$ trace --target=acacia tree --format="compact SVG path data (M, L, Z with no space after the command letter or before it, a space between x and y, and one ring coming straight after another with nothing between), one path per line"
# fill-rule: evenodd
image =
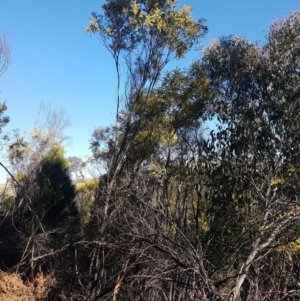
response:
M216 94L212 114L218 118L219 123L215 131L210 132L210 139L203 141L199 162L203 162L201 174L203 188L209 188L210 209L208 213L209 225L206 241L207 254L216 267L215 277L224 277L227 273L227 280L232 289L233 300L271 300L283 298L293 286L296 269L294 276L290 267L294 264L291 258L278 253L278 246L297 243L299 228L299 210L298 206L299 184L298 180L299 160L299 59L299 46L300 12L296 11L287 18L273 23L269 31L265 45L261 46L237 37L228 37L214 42L205 50L201 64L205 70L211 85ZM280 265L276 262L280 257L284 264ZM230 282L231 277L236 278L235 282Z
M72 207L76 206L72 202L75 196L75 190L74 186L71 182L71 179L68 160L64 158L64 150L58 145L52 147L45 157L41 160L36 176L36 184L33 190L33 194L31 200L33 208L36 208L37 214L40 215L42 221L44 221L49 224L55 224L56 227L63 222L68 214L66 212L67 207ZM76 212L70 215L76 216ZM74 211L75 209L68 208Z

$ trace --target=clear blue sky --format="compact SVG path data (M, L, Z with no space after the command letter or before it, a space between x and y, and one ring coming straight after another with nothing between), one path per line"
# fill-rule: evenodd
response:
M12 62L5 76L0 79L0 101L6 100L11 121L7 129L32 129L40 102L51 103L53 107L61 107L65 109L72 123L67 132L73 139L73 145L68 151L68 155L75 155L81 157L89 153L89 140L95 127L108 125L113 122L115 110L115 88L116 78L113 62L108 53L95 36L91 37L84 31L84 27L88 25L90 13L94 11L100 12L104 0L64 0L60 1L30 0L0 0L0 32L4 31L8 37L12 52ZM209 31L203 42L203 46L208 45L211 40L225 35L241 35L252 41L264 40L265 31L273 20L287 16L290 12L300 8L299 0L254 0L250 1L236 0L180 0L179 5L192 5L194 18L206 18ZM191 60L199 58L197 52L192 52L178 65L186 68ZM0 182L4 181L0 170Z

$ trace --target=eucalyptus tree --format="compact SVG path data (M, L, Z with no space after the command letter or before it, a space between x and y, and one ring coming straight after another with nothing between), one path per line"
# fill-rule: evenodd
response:
M161 159L165 156L156 155L164 149L168 153L175 146L179 129L187 126L183 117L180 126L175 123L176 111L184 111L188 115L186 120L199 117L195 111L196 105L186 97L185 101L177 97L169 95L164 91L167 86L180 84L177 93L188 89L183 85L188 85L188 75L175 72L163 79L162 72L170 61L184 56L193 46L197 46L200 39L207 31L203 20L194 20L191 15L191 8L187 6L176 9L177 1L172 0L158 1L123 1L107 0L103 6L103 15L93 13L87 31L93 34L97 34L114 59L117 73L117 105L115 125L107 128L99 128L94 132L91 143L94 159L103 164L106 175L100 178L99 192L93 207L88 230L93 241L85 247L93 247L89 263L89 270L84 277L89 283L85 286L91 301L103 297L108 293L114 294L116 284L124 279L128 285L133 285L133 279L139 283L138 289L133 291L132 298L138 298L142 286L148 283L149 291L148 297L154 299L161 298L164 293L150 284L156 276L150 273L155 271L154 264L148 271L149 275L143 274L134 278L134 272L138 273L139 267L148 268L143 264L139 265L139 261L146 262L142 252L148 252L149 245L138 238L136 225L133 221L138 217L148 215L151 220L149 210L141 202L141 195L139 189L139 176L145 176L155 158ZM141 220L141 234L146 235L148 225ZM152 188L150 186L147 195L151 195ZM191 93L197 93L195 88ZM153 217L154 210L150 209ZM135 211L138 207L142 211ZM136 247L137 242L141 247ZM163 166L163 162L157 164Z
M270 300L279 299L292 290L298 271L286 273L294 263L288 246L297 244L299 236L299 205L298 198L300 190L298 178L299 172L300 121L299 116L300 75L299 71L300 31L300 11L296 11L286 18L272 23L264 45L252 43L240 37L226 37L214 42L203 51L203 58L200 64L205 70L212 88L216 93L211 112L218 120L217 129L210 132L210 138L203 142L199 158L203 158L203 171L208 177L204 180L203 187L209 187L210 208L208 212L207 253L210 259L216 265L215 278L221 277L232 289L233 300L239 300L241 294L245 300ZM285 263L280 265L275 261L279 258Z
M103 16L93 13L87 31L99 34L102 41L114 58L118 77L118 89L116 123L111 127L97 129L93 134L91 145L95 160L102 163L107 174L99 179L99 188L87 228L90 239L79 252L79 258L90 268L78 274L78 281L91 300L101 299L110 293L115 298L118 293L131 299L172 300L201 300L206 299L217 300L230 295L233 300L272 300L282 298L291 293L298 272L295 266L299 240L298 170L299 132L298 102L300 12L295 12L285 19L272 23L265 45L252 43L238 37L227 37L214 42L203 51L203 58L186 72L172 71L162 77L162 71L171 59L181 57L205 32L205 25L190 18L190 8L175 9L175 1L124 1L106 1ZM203 137L199 129L199 119L214 118L218 120L217 128L211 131L208 138ZM126 70L126 82L121 81L121 68ZM88 249L90 256L87 261L85 255ZM277 259L283 260L280 266Z
M115 179L121 169L128 154L128 149L132 141L140 130L139 123L134 123L137 109L141 110L148 102L154 89L160 81L162 72L165 67L171 60L180 58L199 41L206 31L206 27L202 20L196 21L191 16L191 7L185 6L177 11L176 6L177 2L173 0L159 1L117 1L109 0L103 6L104 15L93 13L90 20L90 25L87 29L88 32L99 34L101 40L112 55L115 61L118 80L117 110L116 115L117 121L114 134L115 138L111 142L110 148L114 149L107 171L110 179ZM122 82L121 71L124 67L126 80ZM121 110L125 114L120 115ZM120 90L124 87L124 92Z

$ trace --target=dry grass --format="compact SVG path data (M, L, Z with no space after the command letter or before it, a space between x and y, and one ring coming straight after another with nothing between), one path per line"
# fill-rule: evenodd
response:
M32 291L32 288L29 284L25 285L21 279L15 274L8 274L1 271L0 272L0 300L5 301L18 301L22 300L27 301L35 301Z
M48 295L49 292L51 288L56 282L54 277L53 274L48 274L47 276L43 276L43 274L39 273L35 278L32 284L31 284L33 288L33 294L35 298L36 301L44 301Z
M52 274L45 276L38 274L35 278L33 282L24 283L20 277L16 274L12 273L6 273L0 270L0 300L3 301L44 301L49 293L51 286L55 285L55 280Z

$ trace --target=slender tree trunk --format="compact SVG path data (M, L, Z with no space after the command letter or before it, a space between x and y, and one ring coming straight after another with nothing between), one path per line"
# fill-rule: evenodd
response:
M252 251L248 257L246 261L242 266L239 274L236 281L236 284L232 291L233 295L233 297L232 301L237 301L240 295L240 291L243 284L246 278L248 270L249 270L251 264L259 251L259 247L258 247L260 240L260 238L258 238L255 243L253 247Z

